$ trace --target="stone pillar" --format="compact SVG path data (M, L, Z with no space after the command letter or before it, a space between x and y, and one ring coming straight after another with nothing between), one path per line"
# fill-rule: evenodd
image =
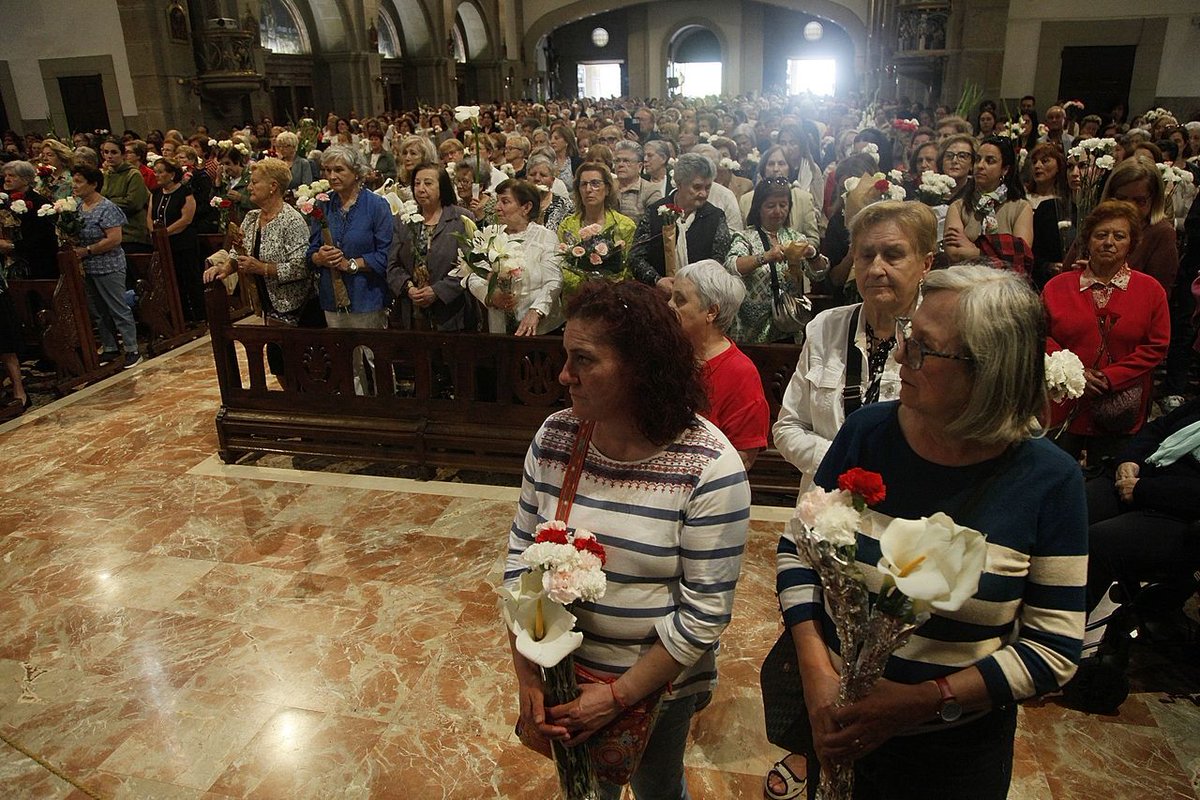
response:
M355 52L326 53L323 58L328 69L331 92L331 107L341 116L353 111L364 116L373 115L383 108L382 86L376 78L381 74L380 57L377 53Z
M647 31L648 17L646 5L630 7L627 11L628 38L627 43L627 60L626 64L628 84L627 92L630 97L647 97L651 95L651 76L649 52L649 41Z
M125 118L125 126L145 135L147 130L177 128L188 133L205 120L199 96L193 92L191 80L196 74L192 42L195 36L190 19L187 23L188 40L173 41L168 25L167 4L142 0L116 0L138 109L138 116Z
M445 57L415 58L406 60L415 70L414 103L437 105L444 103L456 104L457 100L456 90L452 78L455 74L456 64L452 58Z

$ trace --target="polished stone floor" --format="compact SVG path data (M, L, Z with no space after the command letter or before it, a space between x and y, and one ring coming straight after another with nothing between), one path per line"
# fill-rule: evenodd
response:
M218 394L206 339L0 426L0 797L5 798L452 798L552 798L555 787L550 764L523 750L512 734L514 683L491 589L516 497L512 488L251 466L226 467L214 458ZM1138 691L1112 718L1078 714L1050 700L1021 709L1013 799L1196 798L1200 779L1200 685L1192 666L1166 657L1143 668ZM721 657L722 682L713 704L695 720L687 758L692 796L698 800L761 797L761 773L780 754L765 742L757 682L759 664L778 633L772 556L781 510L757 509L732 624Z

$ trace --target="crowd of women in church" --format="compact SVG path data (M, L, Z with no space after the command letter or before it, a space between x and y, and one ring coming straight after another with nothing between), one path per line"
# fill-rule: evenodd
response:
M1089 541L1067 540L1071 521L1023 520L1034 538L1013 542L1029 575L1050 552L1071 560L1090 550L1086 577L1064 570L1034 613L1018 603L988 624L1009 630L1019 615L1029 640L1018 646L1029 680L983 662L1000 657L966 633L950 637L980 668L955 682L981 732L1006 738L1011 772L1011 701L1073 685L1087 703L1075 662L1123 670L1122 627L1112 622L1110 587L1181 576L1197 562L1190 524L1200 517L1200 400L1189 400L1196 304L1191 291L1200 261L1200 124L1158 107L1130 119L1122 105L1097 114L1073 100L1041 108L1028 95L1013 109L988 101L956 111L903 102L859 108L843 102L765 97L698 100L513 102L274 125L268 118L232 132L76 133L70 142L49 136L5 134L0 249L8 279L55 276L57 201L77 200L80 226L69 242L79 257L104 359L141 362L124 254L149 251L152 231L166 228L186 317L204 319L204 283L238 276L257 285L263 318L276 325L565 335L573 405L607 447L649 460L698 435L689 415L701 412L741 461L720 460L723 476L750 469L769 439L809 484L829 484L831 456L850 466L849 434L892 437L889 467L966 492L978 465L998 463L1032 498L1065 485L1059 500L1087 515ZM818 759L867 756L880 773L932 762L895 743L908 723L881 726L834 714L828 703L812 718L813 730L763 781L766 797L797 798ZM754 366L738 346L799 344L796 369L773 426ZM520 278L507 283L485 278L463 265L464 242L490 229L520 243ZM669 369L614 388L611 375L634 375L639 356L699 362L700 400L687 373L674 377L678 392L625 397L632 385L650 386ZM1042 355L1070 349L1085 366L1082 397L1049 403L1039 382ZM830 666L800 582L781 581L780 600L786 622L814 636L797 650ZM12 303L0 296L0 346L14 403L26 404ZM685 625L668 656L708 652L720 630ZM711 687L699 680L675 696L683 731ZM647 396L679 409L679 423L652 437ZM221 232L230 221L230 251L212 259L198 249L197 234ZM991 497L983 505L1008 537L1013 508ZM804 675L804 692L828 699L829 671ZM1091 635L1062 625L1061 614L1087 610ZM1004 752L962 753L946 744L939 758L1004 759ZM929 658L940 678L953 672L948 645ZM658 784L680 782L669 757L655 762ZM525 721L552 737L579 733L531 716ZM671 664L641 648L641 658L659 659L638 676L669 673ZM908 711L937 698L892 697ZM897 503L922 511L926 504L899 491ZM1038 446L1027 448L1030 418L1038 420ZM642 662L613 651L623 670ZM524 692L531 672L515 657ZM643 352L629 344L667 336ZM781 543L781 574L793 566ZM515 524L513 549L528 544Z

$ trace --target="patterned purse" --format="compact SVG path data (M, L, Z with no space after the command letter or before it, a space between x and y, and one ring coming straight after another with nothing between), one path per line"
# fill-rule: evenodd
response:
M670 687L669 683L629 706L616 718L589 738L585 744L588 748L594 770L599 780L616 785L626 785L639 765L661 708L664 694ZM594 424L582 423L564 479L555 518L567 522ZM549 758L553 758L550 743L535 730L524 729L518 724L515 732L525 746ZM612 684L619 676L598 676L576 664L575 671L577 683L597 683Z

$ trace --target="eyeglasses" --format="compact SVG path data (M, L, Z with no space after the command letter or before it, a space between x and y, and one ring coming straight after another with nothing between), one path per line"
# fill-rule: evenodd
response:
M606 185L605 181L598 179L591 179L593 180L579 181L579 188L593 189L593 190L602 188Z
M972 152L958 151L947 151L944 158L948 161L957 161L972 162L975 160L975 156Z
M975 362L974 358L966 355L945 353L932 350L928 348L920 341L911 339L912 331L912 323L911 318L903 317L897 317L895 330L897 351L903 350L901 357L902 363L914 371L918 371L923 367L924 359L930 356L946 359L970 362Z

